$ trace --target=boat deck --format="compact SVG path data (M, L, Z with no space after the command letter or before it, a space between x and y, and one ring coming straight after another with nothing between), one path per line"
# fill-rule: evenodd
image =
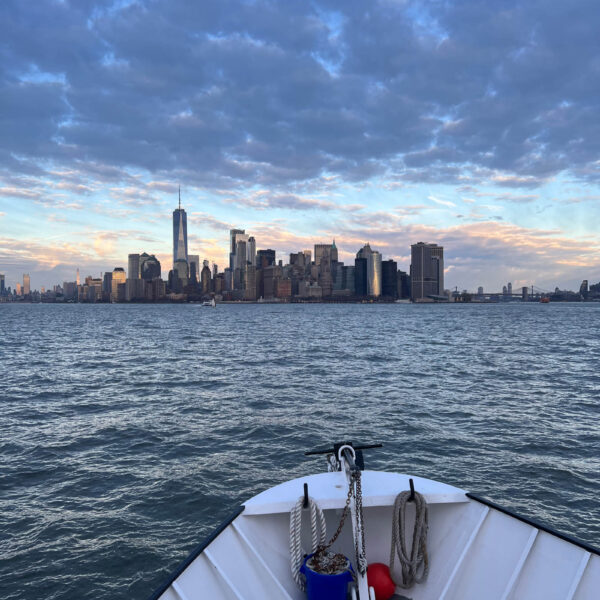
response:
M429 528L428 545L430 568L427 581L411 589L397 592L414 600L524 600L597 600L600 596L600 557L593 548L578 545L466 495L463 490L425 479L414 477L415 489L424 494L429 506ZM189 564L168 587L153 597L162 600L242 600L261 599L304 600L307 596L296 588L290 572L289 545L289 511L302 494L303 484L307 482L310 496L324 509L329 537L335 531L346 496L347 486L343 473L323 473L286 482L256 496L247 502L242 510ZM368 563L389 561L393 501L398 492L408 488L408 475L363 471L363 500ZM350 527L345 527L334 547L354 560L354 547Z

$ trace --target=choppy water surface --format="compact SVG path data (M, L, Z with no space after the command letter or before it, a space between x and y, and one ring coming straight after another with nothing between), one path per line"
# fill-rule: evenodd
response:
M385 444L365 457L370 468L410 472L465 487L595 545L600 539L600 427L600 305L508 305L248 305L219 305L216 310L193 305L0 305L0 597L6 600L146 598L188 551L240 502L276 482L324 469L323 460L303 458L304 450L344 438Z

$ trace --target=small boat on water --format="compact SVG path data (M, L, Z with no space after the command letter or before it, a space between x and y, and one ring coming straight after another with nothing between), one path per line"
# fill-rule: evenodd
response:
M287 481L248 499L194 551L149 600L299 600L308 599L396 600L509 600L597 600L600 596L600 550L517 514L479 496L444 483L405 474L364 470L363 449L376 447L342 442L330 448L305 453L327 455L328 471ZM337 596L318 587L340 578L338 571L316 577L310 568L313 554L320 556L336 551L349 560L342 592ZM392 584L387 565L396 560L391 570Z
M206 301L202 302L202 306L207 307L216 307L216 303L214 298L213 297L210 301Z

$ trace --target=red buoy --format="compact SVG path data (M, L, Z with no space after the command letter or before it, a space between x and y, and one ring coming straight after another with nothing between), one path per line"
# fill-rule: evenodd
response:
M372 586L374 588L376 600L388 600L395 592L395 585L391 577L389 567L382 563L373 563L367 567L367 576L368 586Z

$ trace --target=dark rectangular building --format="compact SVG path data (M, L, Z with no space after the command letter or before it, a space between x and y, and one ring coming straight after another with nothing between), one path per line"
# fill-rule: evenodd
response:
M397 299L397 274L398 270L396 261L390 259L386 261L382 261L382 296Z

